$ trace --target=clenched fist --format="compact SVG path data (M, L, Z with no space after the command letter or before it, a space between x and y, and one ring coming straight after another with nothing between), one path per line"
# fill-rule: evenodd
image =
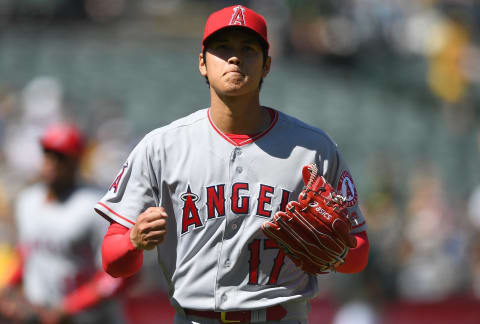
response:
M163 207L150 207L139 215L136 223L130 232L130 239L134 247L137 249L151 250L161 243L162 243L167 232L166 227L167 215Z

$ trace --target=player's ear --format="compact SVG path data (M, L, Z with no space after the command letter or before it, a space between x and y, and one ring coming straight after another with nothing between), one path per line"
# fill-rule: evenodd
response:
M205 59L203 53L200 53L199 56L199 70L202 76L205 77L207 76L206 64Z
M271 58L272 57L268 56L265 61L265 63L263 69L263 78L265 78L268 74L270 72L271 62Z

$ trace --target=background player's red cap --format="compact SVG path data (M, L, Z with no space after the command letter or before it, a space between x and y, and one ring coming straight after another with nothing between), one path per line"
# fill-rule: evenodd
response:
M59 124L54 124L47 128L41 137L40 142L42 146L45 150L49 150L61 153L68 156L75 157L79 157L83 151L85 143L84 136L76 126L72 124L66 123Z
M225 28L236 27L242 27L250 30L256 33L263 41L268 54L269 44L267 34L267 29L266 22L263 16L248 8L240 5L237 5L224 8L211 14L207 20L204 31L202 43L202 49L205 44L205 41L216 32Z

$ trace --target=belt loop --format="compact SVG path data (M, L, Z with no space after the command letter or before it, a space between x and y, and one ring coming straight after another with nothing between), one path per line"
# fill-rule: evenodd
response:
M224 323L238 323L242 321L236 320L227 320L226 317L226 312L221 312L221 322Z
M251 323L264 322L268 321L267 320L267 314L266 309L259 309L257 310L252 310L251 313Z

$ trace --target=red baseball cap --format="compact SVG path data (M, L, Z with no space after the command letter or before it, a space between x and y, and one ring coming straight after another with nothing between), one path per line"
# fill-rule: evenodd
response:
M47 128L41 137L40 141L41 145L44 149L53 151L57 152L73 157L79 157L83 151L85 144L85 140L83 135L80 131L75 125L67 123L61 123L57 124L54 124Z
M208 38L218 31L226 28L237 27L242 27L250 30L256 33L264 42L268 54L269 44L267 34L267 28L265 19L263 16L248 8L240 5L237 5L224 8L211 14L207 20L202 41L202 50L207 38Z

